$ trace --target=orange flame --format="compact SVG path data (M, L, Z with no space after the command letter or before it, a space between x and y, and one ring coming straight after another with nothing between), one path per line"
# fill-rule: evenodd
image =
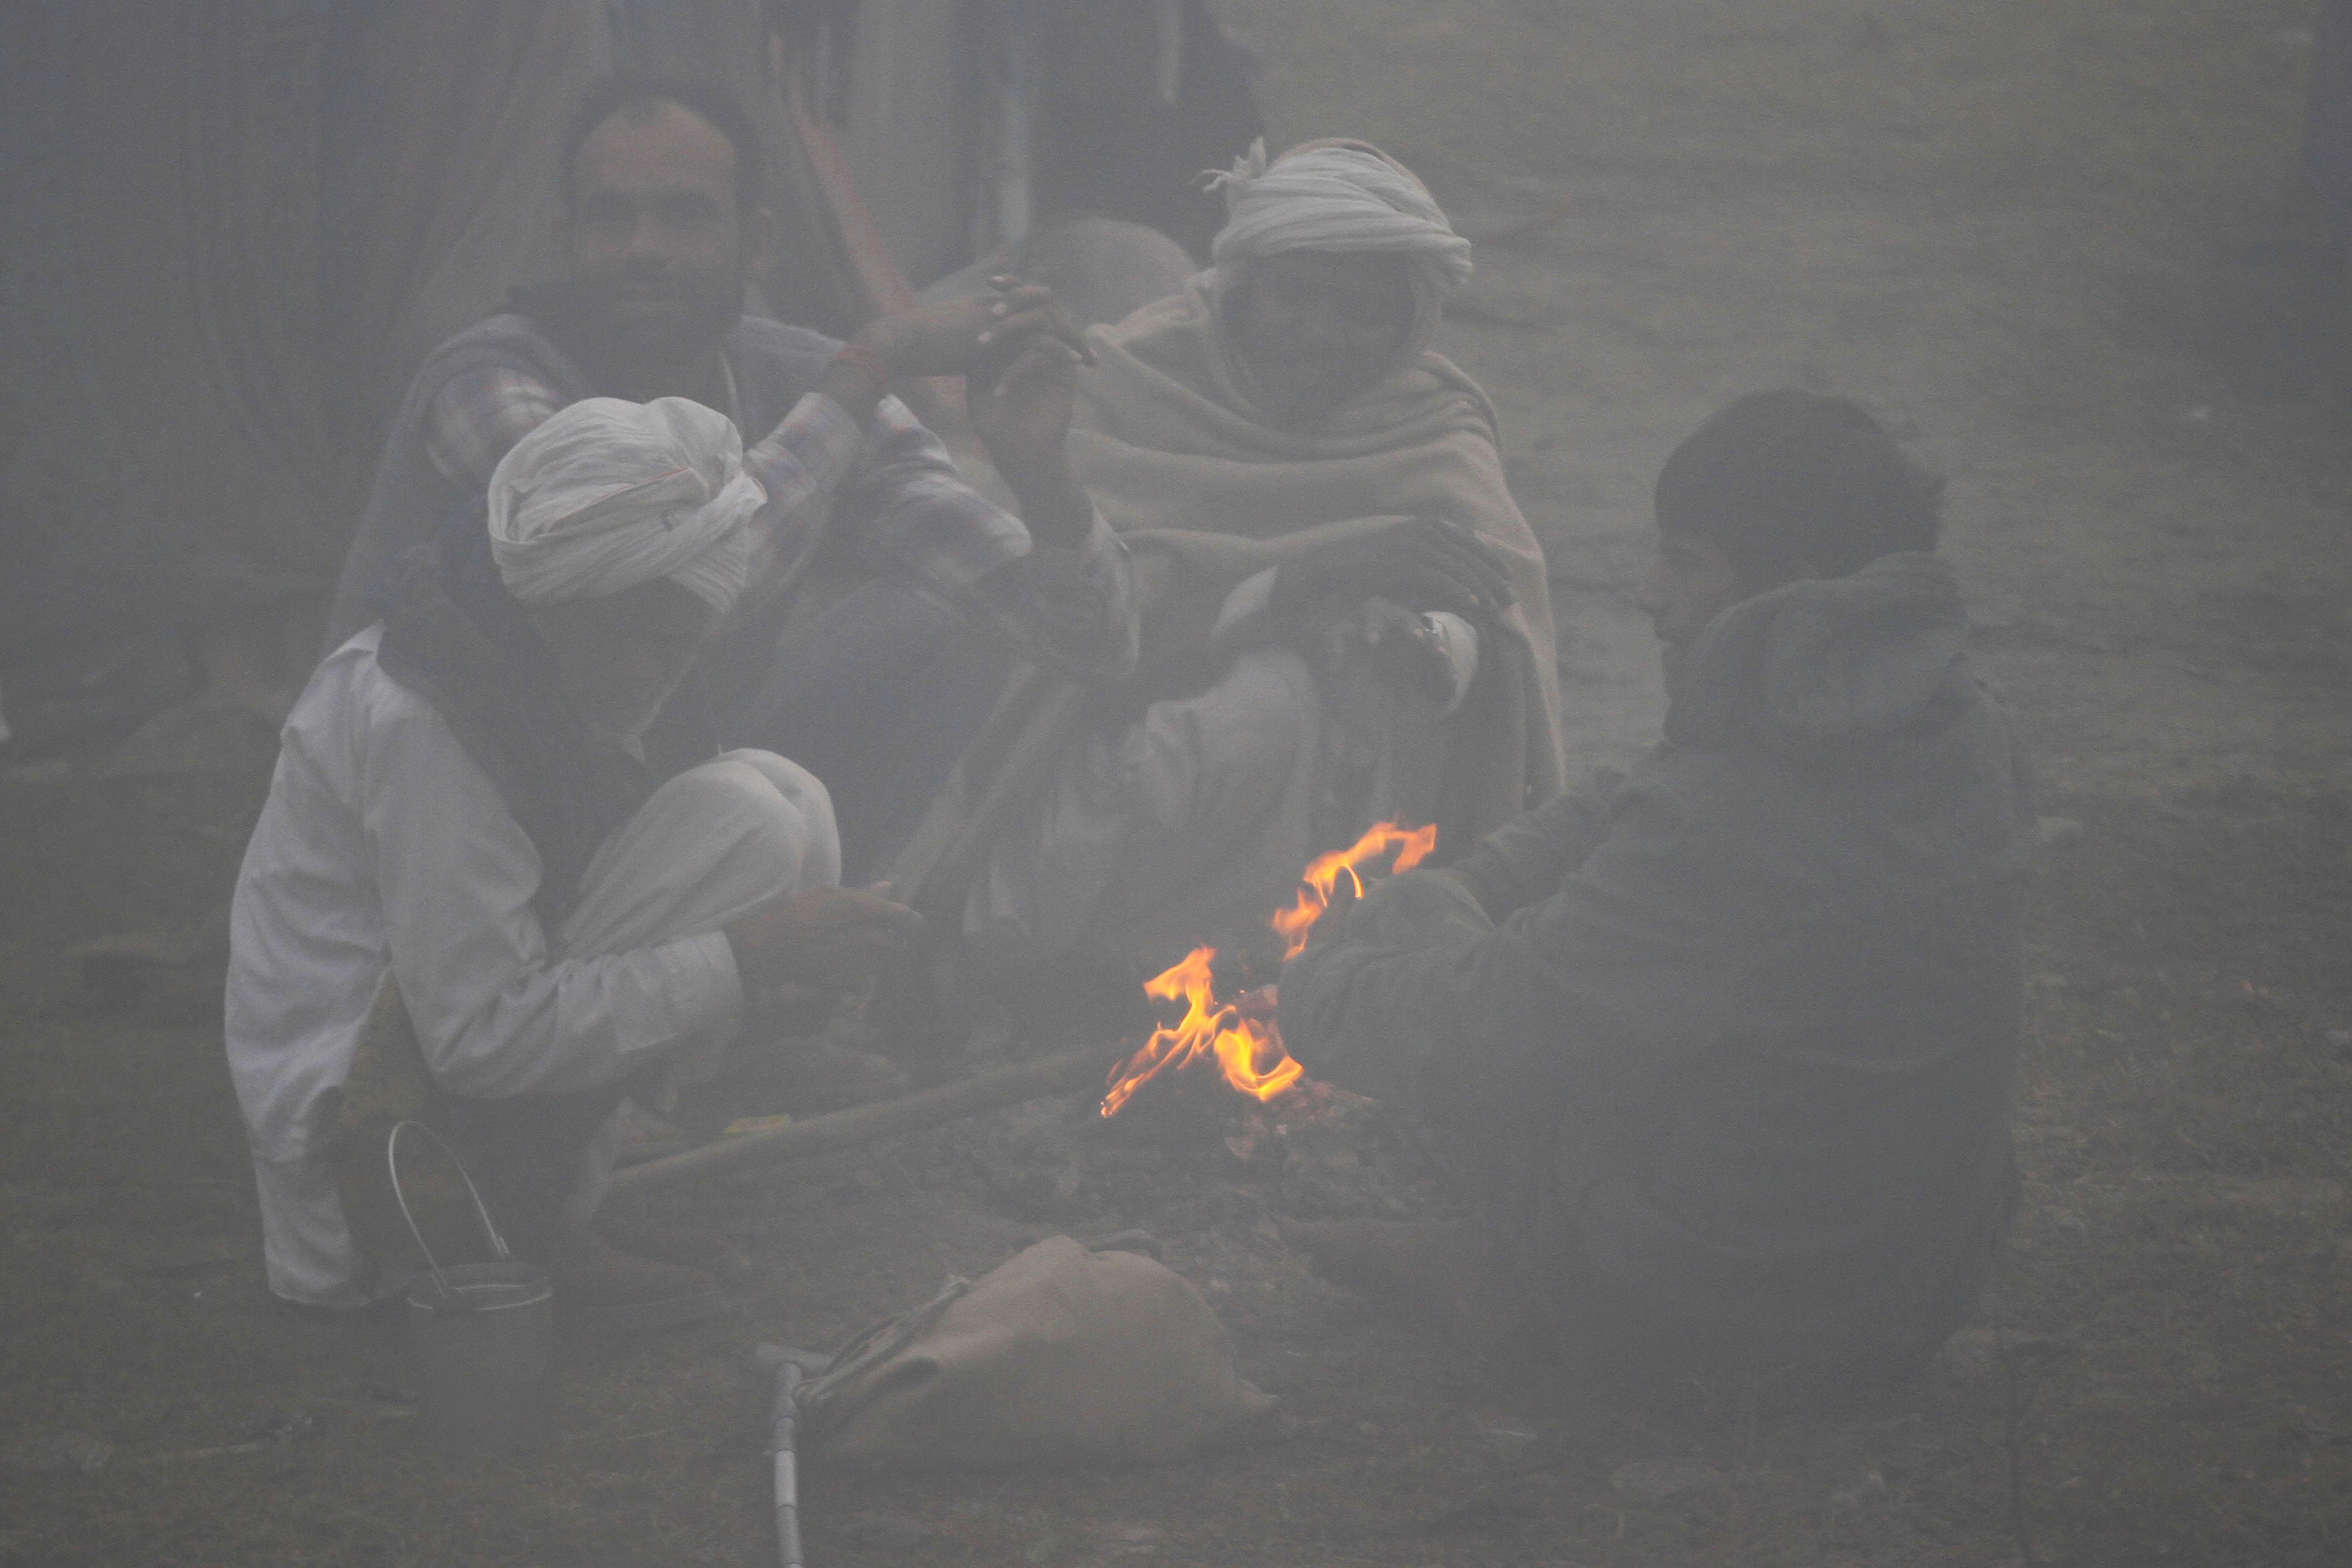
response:
M1272 988L1245 993L1234 1002L1219 1001L1214 993L1215 948L1201 947L1144 985L1149 997L1186 1003L1185 1014L1174 1026L1159 1026L1141 1048L1113 1069L1100 1114L1111 1118L1145 1085L1166 1071L1181 1071L1205 1054L1213 1058L1229 1086L1263 1102L1277 1098L1303 1078L1303 1067L1287 1054L1271 1014ZM1394 848L1393 872L1413 868L1435 849L1435 825L1413 830L1388 822L1372 827L1351 847L1319 857L1307 868L1295 905L1273 915L1267 924L1286 941L1286 960L1304 950L1308 931L1327 908L1341 876L1347 877L1360 898L1364 886L1357 867Z
M1415 868L1434 850L1437 833L1435 824L1408 830L1396 824L1380 824L1371 828L1349 848L1321 856L1307 865L1295 905L1272 916L1267 923L1286 941L1286 961L1304 951L1309 930L1328 907L1340 876L1347 876L1360 899L1365 890L1357 866L1395 846L1398 851L1391 871L1402 872Z
M1183 961L1145 984L1146 994L1157 999L1185 1001L1186 1012L1177 1026L1158 1027L1143 1047L1116 1069L1100 1113L1111 1117L1142 1087L1165 1070L1181 1070L1205 1052L1213 1056L1227 1082L1241 1092L1269 1101L1289 1089L1303 1075L1303 1067L1286 1053L1272 1020L1246 1018L1237 1004L1218 1002L1213 994L1214 948L1195 948Z

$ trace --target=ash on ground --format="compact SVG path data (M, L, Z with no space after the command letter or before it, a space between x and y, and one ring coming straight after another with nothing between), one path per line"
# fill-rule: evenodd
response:
M1309 1079L1271 1102L1257 1105L1196 1074L1150 1086L1112 1119L1100 1116L1098 1096L1072 1097L1014 1107L957 1125L941 1137L940 1155L970 1176L974 1189L1013 1219L1066 1228L1134 1226L1171 1234L1258 1224L1276 1218L1421 1217L1446 1211L1440 1172L1414 1122L1372 1100Z

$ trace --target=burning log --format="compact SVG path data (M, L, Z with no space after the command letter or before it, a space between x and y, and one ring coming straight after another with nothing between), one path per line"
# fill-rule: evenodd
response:
M720 1141L615 1172L611 1187L615 1195L650 1191L849 1146L1008 1105L1064 1094L1101 1080L1103 1052L1081 1048L897 1099ZM1272 984L1242 989L1230 1000L1220 1000L1218 951L1202 946L1144 986L1150 997L1186 1004L1178 1025L1158 1028L1141 1048L1113 1067L1100 1115L1112 1117L1149 1081L1207 1058L1234 1089L1260 1102L1275 1100L1300 1084L1304 1068L1284 1049L1275 1018L1276 994ZM1437 828L1381 824L1347 849L1320 857L1307 867L1295 904L1271 917L1267 924L1286 942L1286 959L1303 950L1308 932L1343 876L1362 894L1361 866L1393 853L1391 873L1411 869L1434 851Z
M914 1094L794 1122L773 1130L742 1134L617 1171L611 1181L614 1195L642 1193L851 1146L1004 1106L1068 1093L1098 1081L1105 1052L1097 1048L1076 1050L996 1070Z
M1141 1048L1114 1069L1099 1113L1106 1119L1115 1116L1147 1084L1166 1073L1181 1073L1203 1058L1213 1062L1235 1092L1270 1102L1297 1086L1305 1070L1283 1046L1276 1018L1276 994L1272 984L1243 991L1230 1000L1219 999L1218 950L1204 945L1144 984L1149 997L1186 1004L1180 1022L1158 1028ZM1267 925L1285 941L1285 960L1304 950L1311 928L1328 905L1341 878L1347 878L1358 898L1365 891L1359 867L1392 852L1391 874L1413 868L1434 851L1437 830L1433 824L1414 829L1386 822L1371 828L1351 847L1318 858L1307 865L1294 905L1271 916Z

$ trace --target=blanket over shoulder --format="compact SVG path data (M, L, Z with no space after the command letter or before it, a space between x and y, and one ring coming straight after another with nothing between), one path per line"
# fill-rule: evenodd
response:
M1313 430L1283 429L1258 415L1243 386L1215 319L1213 273L1184 292L1088 334L1099 363L1081 378L1069 448L1079 479L1134 554L1145 613L1145 668L1129 689L1132 710L1155 695L1151 682L1216 659L1210 626L1227 593L1258 573L1416 517L1446 521L1475 534L1505 566L1516 600L1481 629L1480 673L1464 710L1434 735L1427 724L1386 726L1390 737L1442 755L1417 771L1444 775L1423 820L1443 819L1448 843L1463 844L1559 792L1564 779L1557 658L1544 555L1505 482L1493 406L1470 377L1434 352L1413 353ZM1100 711L1049 680L1019 683L898 867L900 889L929 889L919 900L949 919L989 836Z

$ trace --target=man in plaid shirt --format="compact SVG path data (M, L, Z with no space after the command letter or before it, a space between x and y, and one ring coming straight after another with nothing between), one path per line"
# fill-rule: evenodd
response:
M781 751L815 770L835 792L848 876L872 872L910 828L991 701L1014 654L1086 679L1118 679L1133 668L1139 633L1126 552L1072 475L1062 448L1070 408L1070 366L1085 354L1040 289L1001 279L993 291L876 321L848 344L742 312L745 284L767 241L756 138L738 108L698 84L612 82L584 101L566 144L568 277L561 283L516 289L509 309L442 344L418 372L394 422L330 615L331 647L380 618L397 593L412 552L457 518L476 521L491 471L513 444L560 408L586 396L687 396L729 414L745 437L745 468L768 492L755 584L699 684L728 742ZM971 420L1020 509L1012 515L965 483L940 442L888 389L894 381L965 375ZM778 657L780 578L820 542L870 568L873 580L827 612L789 663Z

